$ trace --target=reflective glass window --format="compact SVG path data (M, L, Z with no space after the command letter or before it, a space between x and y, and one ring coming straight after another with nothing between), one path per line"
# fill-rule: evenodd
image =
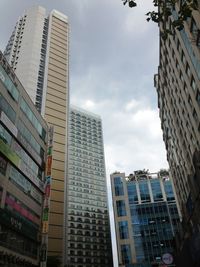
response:
M21 108L30 121L36 129L37 130L39 134L42 138L44 140L46 135L46 131L44 130L34 114L33 113L28 105L22 97L21 104Z
M15 112L2 95L0 93L0 108L3 112L4 110L4 112L13 123L15 122L16 114Z
M127 187L128 191L129 203L132 204L137 204L138 202L138 197L137 193L136 186L135 182L132 182L128 183Z
M174 201L175 199L173 190L172 185L170 180L166 180L164 183L165 193L166 193L167 201Z
M120 201L116 201L117 211L118 216L126 216L126 212L125 201L123 200L118 200Z
M11 143L12 137L8 132L3 126L3 125L0 124L0 139L1 139L6 143L10 145Z
M158 201L159 201L163 200L163 196L162 193L159 179L153 179L151 180L150 181L151 186L153 197L155 202Z
M38 166L32 159L24 150L18 143L14 141L13 146L14 149L17 155L23 160L25 164L29 166L29 168L33 170L36 175L38 175L39 166L38 168Z
M143 180L145 181L140 181L139 184L140 193L141 201L144 202L150 202L150 197L148 185L147 180Z
M122 260L124 264L130 264L131 262L131 254L130 245L126 244L125 245L121 245L121 248Z
M35 139L31 133L27 128L22 122L23 121L19 120L18 125L18 129L19 131L22 135L31 145L34 150L39 154L40 154L40 146Z
M6 88L12 97L15 101L18 101L19 95L19 93L17 89L13 83L10 78L6 73L2 66L0 66L0 78L1 80L4 84Z
M129 238L128 229L128 222L126 221L120 221L119 223L119 227L120 239L127 239Z
M124 195L123 182L122 177L115 177L114 180L115 194L117 196Z

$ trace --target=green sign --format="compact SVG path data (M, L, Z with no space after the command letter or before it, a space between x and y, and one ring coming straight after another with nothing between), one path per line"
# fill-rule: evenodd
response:
M48 221L49 208L45 207L47 208L44 208L43 213L43 219L41 220L46 221Z
M14 165L18 167L20 162L20 158L19 157L16 153L12 151L8 144L5 144L3 140L1 138L0 140L0 152L10 160Z
M52 146L48 148L48 152L47 155L52 155L52 149L53 147Z

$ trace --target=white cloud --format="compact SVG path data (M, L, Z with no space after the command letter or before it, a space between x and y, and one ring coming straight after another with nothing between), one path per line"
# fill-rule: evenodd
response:
M82 108L86 109L90 109L94 107L95 104L94 101L88 99L88 100L85 101L82 107Z
M125 106L125 110L128 111L132 111L134 109L138 107L139 103L137 100L133 99L132 100L128 102Z
M113 171L132 172L138 169L145 168L151 171L157 171L161 168L164 168L168 166L166 160L164 144L162 140L162 135L159 116L158 115L158 110L149 106L146 100L133 100L120 106L117 101L113 101L113 99L105 99L101 101L92 101L92 104L88 105L88 110L101 115L103 123L104 135L105 153L107 172L108 177ZM85 103L88 101L80 103L79 99L73 99L76 103L77 106L78 102L81 107L85 108Z

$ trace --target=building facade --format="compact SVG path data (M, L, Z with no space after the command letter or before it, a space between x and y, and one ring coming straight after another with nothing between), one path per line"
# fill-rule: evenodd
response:
M104 153L102 125L101 118L97 115L75 107L70 107L70 114L69 137L69 158L68 177L67 216L66 257L66 264L70 267L108 267L112 266L112 255L108 208L107 203L106 176L105 170Z
M41 225L43 208L44 188L45 171L47 147L47 138L48 128L45 121L36 109L30 98L12 70L1 52L0 53L0 265L5 267L10 266L16 267L25 266L39 266L40 259L39 255L41 243Z
M168 259L168 266L175 266L174 259L174 237L178 228L179 218L179 214L173 189L172 184L166 171L162 173L151 173L140 171L138 171L126 177L124 173L119 173L117 172L111 175L111 184L114 214L119 266L132 267L145 267L160 266L166 264Z
M181 31L173 30L172 26L173 20L177 18L177 13L183 1L178 1L172 15L166 23L166 27L174 31L173 35L169 35L165 41L160 36L160 61L158 71L158 75L155 76L155 84L158 95L158 104L164 140L167 152L167 157L178 200L183 218L183 228L178 240L178 253L182 259L181 266L193 266L192 264L199 266L200 262L200 204L199 200L200 190L200 8L192 12L192 16L184 23L184 27ZM162 31L163 24L160 22L160 31ZM188 255L188 263L185 257Z
M24 12L23 16L19 18L6 48L4 54L10 63L14 71L18 76L21 83L23 84L36 107L48 123L54 126L53 156L52 165L52 180L49 225L48 252L48 256L58 256L63 260L64 243L65 217L64 215L65 209L64 203L65 199L65 189L67 173L66 174L67 160L67 137L69 90L68 67L69 45L69 31L68 18L63 14L54 10L47 15L45 9L41 7L34 7Z

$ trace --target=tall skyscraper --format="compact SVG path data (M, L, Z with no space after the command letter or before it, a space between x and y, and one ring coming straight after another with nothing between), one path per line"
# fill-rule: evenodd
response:
M48 255L54 255L63 258L64 244L63 237L65 236L64 231L64 200L67 160L67 142L68 104L69 100L68 95L69 88L68 83L69 27L67 17L58 11L54 10L47 16L45 9L41 7L34 7L24 12L23 16L19 18L4 53L22 83L23 84L39 112L43 115L47 123L54 126L53 156L52 167L52 175L51 198L50 209L49 226Z
M124 173L116 172L111 175L111 184L113 200L113 205L118 253L118 258L119 266L130 267L141 267L164 266L165 264L168 266L175 266L174 259L173 240L178 227L179 217L177 206L172 184L166 171L158 173L151 173L140 171L138 171L126 177Z
M167 151L167 157L169 164L172 177L183 217L183 230L180 236L178 249L182 259L182 266L199 266L200 262L200 203L199 199L200 191L200 99L200 9L198 6L198 10L193 11L192 16L184 23L184 27L181 31L175 30L173 35L169 35L166 41L160 38L160 61L158 71L158 75L155 76L155 85L157 89L158 97L158 105L160 112L161 124L163 132L163 137ZM172 15L166 23L166 27L172 30L172 21L177 18L177 12L184 1L178 1ZM160 22L160 31L163 26ZM186 258L188 255L188 263Z
M40 261L41 227L44 193L44 187L48 128L46 122L38 112L27 93L6 61L0 51L0 266L15 266L13 267L27 266L38 267Z
M112 260L111 239L109 223L109 218L107 202L106 177L105 169L102 125L101 118L97 115L75 107L70 107L69 140L69 162L68 173L67 210L68 218L67 216L66 249L66 264L70 267L108 267L112 266Z

